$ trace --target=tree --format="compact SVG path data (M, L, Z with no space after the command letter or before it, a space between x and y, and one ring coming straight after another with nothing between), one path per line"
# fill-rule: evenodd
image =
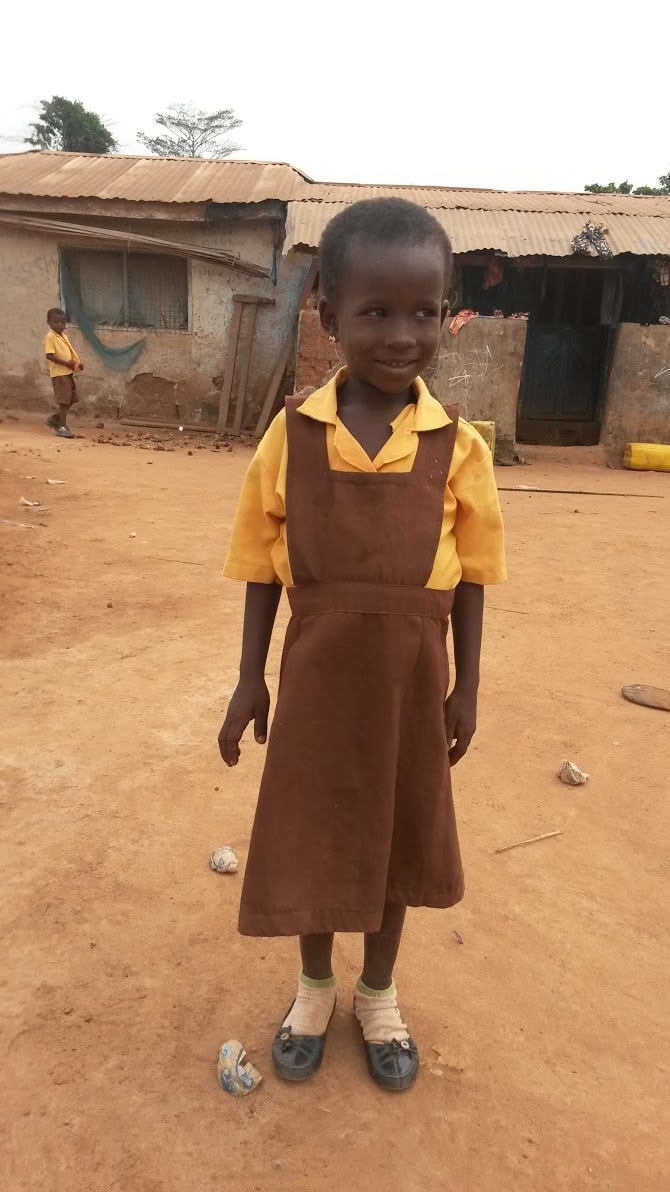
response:
M155 114L155 123L166 130L166 134L153 137L139 132L136 137L150 152L160 156L225 158L242 147L232 141L219 139L225 134L240 126L242 122L232 109L223 109L212 113L208 113L189 104L171 104L166 112Z
M670 172L665 175L661 175L658 180L659 184L656 188L646 185L635 187L627 181L617 184L611 182L605 185L596 183L589 184L584 187L584 191L599 194L627 194L657 196L670 195Z
M112 134L96 113L86 110L81 102L68 100L61 96L53 96L50 101L41 100L37 119L30 127L33 133L25 138L26 143L43 150L59 150L71 152L87 152L107 155L118 147Z
M633 190L633 184L625 180L618 185L613 182L604 185L596 183L589 184L584 187L585 192L597 193L630 194Z

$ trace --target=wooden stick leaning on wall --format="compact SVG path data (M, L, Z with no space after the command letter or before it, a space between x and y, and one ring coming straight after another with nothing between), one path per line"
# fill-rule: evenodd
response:
M243 408L245 399L257 310L259 305L274 305L276 300L256 295L233 294L233 312L229 334L228 345L224 367L224 379L219 401L219 411L217 429L219 433L225 433L228 429L227 424L236 370L238 350L241 337L243 350L241 365L237 381L233 433L240 434ZM241 335L243 311L245 305L250 307L247 326Z

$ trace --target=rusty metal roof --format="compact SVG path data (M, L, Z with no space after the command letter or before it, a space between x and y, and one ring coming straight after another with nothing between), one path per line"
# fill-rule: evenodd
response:
M161 203L255 203L270 199L287 201L293 197L302 197L304 188L309 181L304 174L288 164L239 161L77 154L42 151L30 151L24 153L0 155L0 194L8 195L59 198L83 198Z
M512 258L537 255L556 256L572 256L571 241L582 229L587 219L603 223L607 230L606 236L614 254L629 253L637 255L670 255L670 200L660 199L666 205L664 215L605 213L584 204L580 211L534 211L506 209L432 209L432 213L449 234L455 254L493 249ZM327 223L335 215L346 207L346 203L293 202L288 203L284 254L295 246L315 248Z
M612 252L642 255L670 255L670 197L542 192L512 192L446 187L378 186L315 182L294 167L281 163L82 154L31 151L0 156L0 195L180 204L201 203L258 203L269 199L288 203L285 253L296 244L316 248L327 221L346 205L365 198L398 195L430 208L450 234L456 253L492 249L513 257L533 255L571 256L570 242L588 220L606 225Z

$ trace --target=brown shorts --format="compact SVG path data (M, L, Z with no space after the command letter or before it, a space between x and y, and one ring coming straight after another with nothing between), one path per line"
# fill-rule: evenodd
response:
M51 377L56 404L61 405L69 406L77 401L76 387L73 374L65 375Z

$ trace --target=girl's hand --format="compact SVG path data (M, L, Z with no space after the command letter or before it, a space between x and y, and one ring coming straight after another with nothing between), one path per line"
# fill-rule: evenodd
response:
M458 688L458 683L445 703L445 725L447 741L449 748L449 760L452 767L456 765L466 753L476 730L477 704L477 689Z
M269 691L263 678L254 681L241 680L231 698L225 720L218 737L219 748L223 760L227 766L232 767L238 763L240 756L239 743L245 730L250 722L254 720L254 735L257 743L265 744L267 737L267 726L270 703Z

